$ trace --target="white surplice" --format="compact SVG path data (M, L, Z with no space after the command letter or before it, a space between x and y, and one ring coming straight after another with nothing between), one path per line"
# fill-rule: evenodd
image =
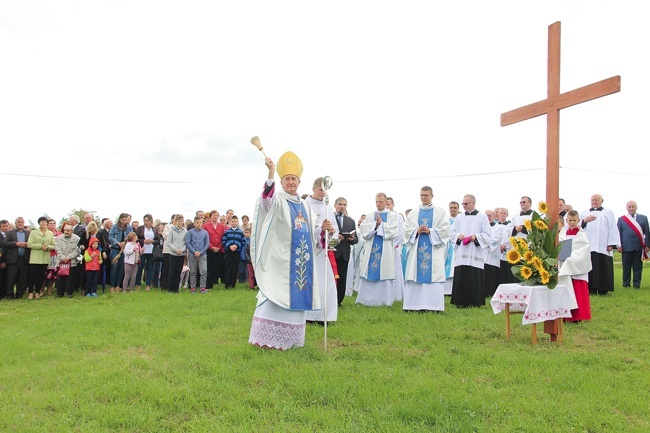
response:
M327 321L332 322L337 320L338 312L338 306L336 282L330 260L325 249L320 249L315 257L314 266L318 267L320 298L321 306L327 306ZM334 209L323 201L319 201L309 196L305 200L306 204L311 208L312 213L316 215L316 225L320 227L326 218L331 222L335 232L329 238L338 239L338 227L336 223ZM306 314L306 320L311 321L324 321L324 307L319 310L315 311L308 311ZM325 305L325 293L327 298L327 302ZM327 292L324 290L327 286Z
M363 241L363 247L359 263L359 288L356 303L369 306L392 305L394 301L395 257L395 250L393 246L393 240L397 236L399 227L398 214L387 209L380 212L376 210L368 213L366 218L360 227L360 237ZM380 281L367 281L369 265L374 258L372 252L373 241L376 235L382 237L382 253L380 259ZM377 213L387 213L386 221L381 223L375 230Z
M418 209L414 209L409 213L405 225L405 235L407 248L406 283L403 306L403 310L427 310L444 311L445 262L450 230L449 218L443 208L432 205L421 205ZM419 209L433 209L433 220L427 225L430 229L430 234L416 234L419 227ZM419 236L427 236L432 246L431 257L422 257L418 255L418 242ZM417 282L417 273L425 267L431 267L431 281L421 283Z

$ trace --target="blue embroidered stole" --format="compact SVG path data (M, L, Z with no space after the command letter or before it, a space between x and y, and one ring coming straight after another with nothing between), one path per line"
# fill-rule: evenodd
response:
M449 279L451 275L452 269L452 265L451 267L454 251L454 245L451 241L450 243L449 241L447 249L447 254L445 262L445 275L446 279ZM450 225L455 221L450 218Z
M432 268L431 264L432 260L433 248L428 234L423 233L418 236L417 251L417 264L416 283L425 283L427 284L432 282ZM418 227L423 225L432 228L433 216L433 208L427 209L420 209L418 217Z
M383 243L384 241L383 236L376 234L373 239L368 268L367 276L367 280L372 281L380 281L381 269L381 261L383 250ZM383 222L387 221L388 212L383 212L379 214Z
M290 310L311 310L313 307L313 290L314 276L313 261L314 253L312 250L309 216L302 202L298 203L287 201L291 214L292 225L291 242L290 281Z

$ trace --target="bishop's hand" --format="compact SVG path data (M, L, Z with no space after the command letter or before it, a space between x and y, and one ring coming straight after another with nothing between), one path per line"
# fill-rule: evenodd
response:
M269 158L265 158L265 164L269 170L269 179L273 179L275 170L275 165L273 161Z

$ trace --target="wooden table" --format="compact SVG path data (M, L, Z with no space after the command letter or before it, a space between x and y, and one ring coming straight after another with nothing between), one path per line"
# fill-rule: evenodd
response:
M545 286L524 286L520 284L500 284L490 302L495 314L506 312L506 334L508 341L510 337L510 314L522 314L522 325L532 324L532 343L537 344L537 333L536 324L556 319L558 326L558 341L563 341L563 318L570 318L572 309L578 308L573 288L563 285L557 285L552 291Z

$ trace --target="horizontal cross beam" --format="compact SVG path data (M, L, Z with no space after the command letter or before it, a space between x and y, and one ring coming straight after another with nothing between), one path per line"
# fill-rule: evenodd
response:
M505 113L501 114L501 126L507 126L522 121L547 114L551 111L558 110L611 94L615 93L620 91L621 76L615 76L610 78L540 101L527 105Z

